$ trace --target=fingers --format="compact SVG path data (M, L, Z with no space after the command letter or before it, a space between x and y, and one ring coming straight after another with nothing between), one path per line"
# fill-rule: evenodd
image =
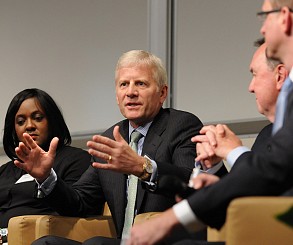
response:
M197 143L196 148L197 156L195 160L198 161L202 161L208 158L208 155L204 148L203 144L201 143Z
M211 185L219 181L219 177L218 177L214 175L202 173L197 176L197 177L192 180L193 182L193 188L198 189Z
M192 136L191 141L196 143L197 142L201 142L199 143L204 142L208 142L209 140L206 135L197 135L193 137Z
M56 137L54 137L50 143L49 152L48 150L49 155L54 156L56 155L56 151L58 146L59 139Z
M22 160L23 162L28 155L29 155L30 151L30 149L22 142L20 142L18 147L15 148L15 152L18 158Z
M216 136L215 131L207 131L206 134L206 136L208 139L209 144L214 147L217 145Z
M113 146L115 142L115 141L106 137L98 135L94 135L96 136L93 136L93 140L87 142L87 146L89 147L88 153L92 155L99 158L104 159L105 161L109 160L109 156L113 157L113 153L112 149L116 146Z
M197 135L193 137L192 137L191 141L194 142L210 142L208 143L212 146L216 146L217 145L216 136L215 134L216 130L215 126L211 126L213 125L209 126L205 126L200 130L200 134L202 135Z
M22 162L18 160L14 160L14 163L18 168L26 170L24 169L25 167L22 163Z
M115 169L115 165L102 163L95 162L91 164L93 165L92 166L95 168L109 170L113 170Z
M28 133L23 133L24 141L23 143L30 149L34 149L38 146L37 144Z

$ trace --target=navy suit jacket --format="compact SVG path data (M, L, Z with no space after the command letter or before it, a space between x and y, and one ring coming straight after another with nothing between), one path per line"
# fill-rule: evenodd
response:
M59 214L73 216L85 216L93 214L101 213L105 202L107 202L111 211L116 226L116 230L119 238L121 236L124 220L126 201L126 181L127 175L107 170L96 169L90 166L88 170L84 173L78 182L73 185L73 188L67 185L59 178L54 189L46 198L49 203ZM202 127L201 121L193 114L172 109L161 109L151 125L145 138L142 151L142 155L146 154L156 162L158 166L158 177L164 174L174 174L187 181L194 166L194 160L196 156L195 145L191 140L191 137L197 134ZM175 204L173 199L160 195L148 192L139 183L138 188L136 208L138 213L157 211L163 211ZM120 132L124 139L129 142L128 136L129 120L124 120L116 124L120 126ZM114 125L102 135L112 138Z
M241 155L237 160L230 173L224 176L220 181L213 185L198 191L187 199L193 211L200 220L212 227L221 228L225 221L227 208L230 202L236 198L246 196L277 196L282 194L293 186L293 97L293 91L288 95L288 103L283 127L273 136L269 138L268 142L266 146L267 151L248 152Z

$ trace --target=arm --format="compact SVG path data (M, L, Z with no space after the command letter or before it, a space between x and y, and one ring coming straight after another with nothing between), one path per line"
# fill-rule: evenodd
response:
M92 174L92 167L90 167L74 186L73 188L65 183L61 178L57 178L57 180L54 184L54 187L48 195L44 197L44 198L54 210L63 215L78 216L83 216L91 214L101 213L105 201L101 195L99 189L99 179L96 174ZM55 154L58 142L57 138L53 138L48 152L43 151L33 140L28 134L24 134L25 140L23 144L22 141L16 149L16 153L20 160L15 160L15 165L25 170L40 183L44 182L50 175L55 158ZM64 203L68 203L71 205L64 205Z

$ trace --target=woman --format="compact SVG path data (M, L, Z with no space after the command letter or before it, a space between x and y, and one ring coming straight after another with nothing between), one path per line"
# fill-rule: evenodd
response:
M67 126L61 112L51 96L41 90L33 88L23 90L14 97L9 106L6 114L3 141L4 149L7 155L12 160L0 167L0 228L4 228L8 226L8 222L11 217L22 215L35 214L54 214L54 211L48 207L42 199L36 199L33 194L36 189L36 181L28 174L14 165L13 160L17 158L14 150L23 139L23 133L29 133L33 138L44 150L48 150L49 144L53 137L58 137L59 141L54 165L54 169L58 176L66 182L72 184L77 181L84 171L89 167L91 156L84 150L70 146L71 142L71 137Z

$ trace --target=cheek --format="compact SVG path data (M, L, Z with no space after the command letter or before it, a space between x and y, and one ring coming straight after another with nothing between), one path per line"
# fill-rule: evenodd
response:
M42 138L47 138L48 136L49 131L48 127L48 123L46 122L42 123L39 125L39 130L41 134Z
M23 141L23 136L22 136L24 132L24 127L16 126L15 127L16 134L19 140L19 141Z

